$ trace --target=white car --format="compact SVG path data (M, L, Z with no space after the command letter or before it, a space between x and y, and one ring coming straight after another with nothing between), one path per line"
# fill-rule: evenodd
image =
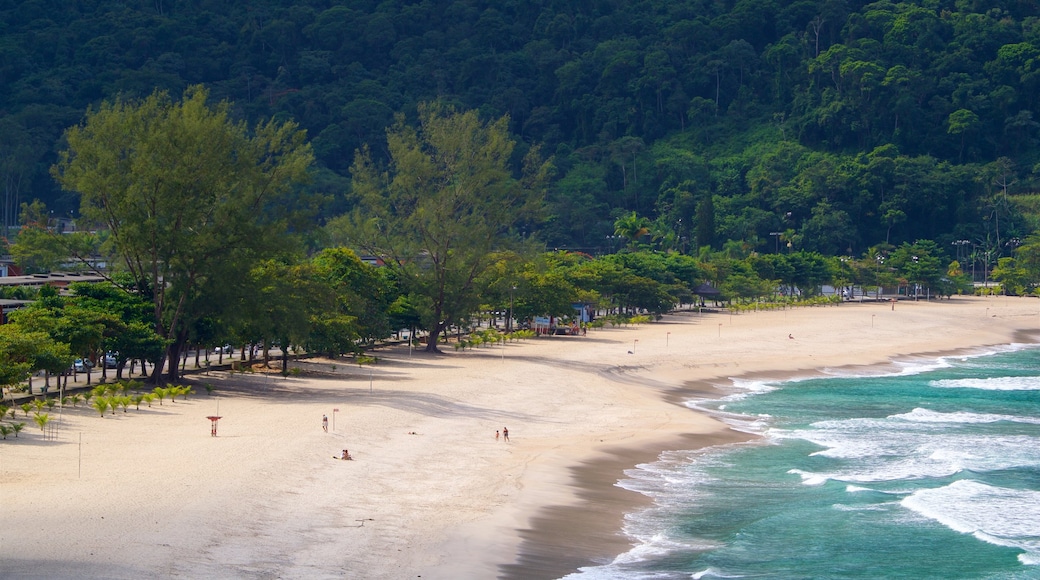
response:
M94 366L92 362L87 359L78 358L74 362L73 367L76 372L85 372Z

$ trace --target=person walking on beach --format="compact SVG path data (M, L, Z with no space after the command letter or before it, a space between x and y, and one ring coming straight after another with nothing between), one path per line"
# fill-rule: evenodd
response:
M325 432L328 432L328 420L327 415L323 414L322 423L322 427Z
M499 430L496 430L495 437L496 441L498 441L500 436L500 434Z
M507 428L503 426L502 432L503 438L505 442L509 442L509 432Z

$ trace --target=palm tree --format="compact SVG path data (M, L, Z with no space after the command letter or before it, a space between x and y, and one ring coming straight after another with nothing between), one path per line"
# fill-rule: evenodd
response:
M35 413L33 418L35 423L41 428L41 432L45 430L47 424L50 420L49 414Z
M0 424L0 437L1 435L4 440L6 440L7 435L11 433L13 431L10 427L6 426L8 425Z
M103 419L104 415L108 408L110 403L109 399L102 397L95 397L92 406L98 411Z
M16 439L18 437L18 433L24 428L26 424L24 423L12 423L11 427L15 434Z
M33 408L33 404L27 402L20 405L20 407L23 411L26 417L27 416L28 416L29 411Z
M645 217L639 217L635 211L619 218L615 221L615 234L628 239L630 245L635 245L639 239L649 233L650 221Z

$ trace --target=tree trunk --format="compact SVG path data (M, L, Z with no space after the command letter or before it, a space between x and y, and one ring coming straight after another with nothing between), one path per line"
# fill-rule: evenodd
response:
M426 352L437 353L441 352L438 347L438 343L440 335L446 328L446 323L442 322L437 322L428 335L428 343L425 349Z
M170 363L168 374L168 378L171 383L177 382L181 376L179 367L177 363L180 359L180 352L183 346L183 342L179 340L168 346L168 356Z

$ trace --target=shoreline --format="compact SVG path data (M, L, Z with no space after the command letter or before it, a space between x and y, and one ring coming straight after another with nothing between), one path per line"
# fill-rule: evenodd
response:
M580 568L607 564L637 545L622 530L624 515L654 503L650 498L617 486L617 482L625 478L624 472L657 460L666 451L699 450L757 440L759 435L737 430L727 424L723 430L710 434L685 434L676 439L662 440L636 447L603 450L610 457L598 457L570 467L575 494L581 501L576 505L543 505L530 519L530 527L516 529L520 539L515 562L499 566L499 578L506 580L555 579L577 572ZM713 414L685 406L688 401L698 399L715 399L734 392L732 385L735 381L760 380L779 382L840 374L885 373L897 369L900 362L909 359L936 359L946 357L982 355L1005 345L1040 343L1040 329L1011 328L1006 342L978 343L938 350L891 354L888 359L864 363L849 363L828 369L817 367L781 371L757 370L730 377L720 375L690 380L683 386L661 392L662 399L691 412L719 419Z
M735 315L680 313L640 327L599 329L584 337L554 337L434 356L395 347L379 351L380 363L364 369L341 361L299 363L314 374L286 377L241 374L204 377L215 389L176 403L101 417L89 408L67 409L58 440L44 442L29 426L21 439L0 442L0 504L5 505L5 525L0 528L0 577L79 578L134 578L142 575L307 578L560 578L582 567L609 562L633 545L622 532L623 516L651 500L616 485L626 470L657 459L661 452L754 439L682 402L726 389L734 378L783 378L887 364L898 358L954 353L1017 342L1036 342L1040 300L998 297L879 307L859 304ZM206 415L221 414L220 437L211 438ZM496 440L494 432L508 426L513 441ZM330 460L347 447L356 461ZM320 429L321 414L329 414L330 432Z

